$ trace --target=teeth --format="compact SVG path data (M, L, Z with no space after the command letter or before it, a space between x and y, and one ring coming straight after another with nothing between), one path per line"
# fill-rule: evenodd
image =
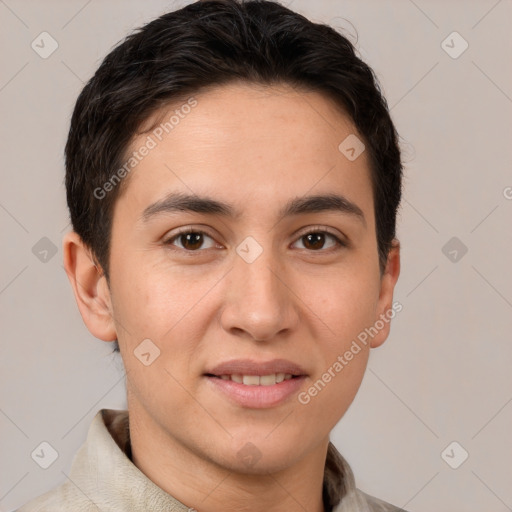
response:
M276 374L271 374L273 375L260 376L259 381L260 385L264 386L268 386L276 384Z
M244 375L243 378L243 384L246 385L259 385L260 383L260 377L258 376L252 376L254 375L248 376Z
M229 380L246 385L252 386L256 385L269 386L288 380L292 379L292 375L283 373L276 373L263 376L247 375L236 374L230 375L222 375L219 377L223 380Z

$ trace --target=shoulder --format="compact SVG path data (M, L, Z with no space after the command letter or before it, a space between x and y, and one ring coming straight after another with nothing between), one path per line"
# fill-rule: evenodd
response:
M97 507L89 500L82 495L72 486L67 482L28 502L14 512L68 512L71 510L74 512L97 512Z
M332 512L408 512L402 509L375 497L365 493L357 488L352 470L348 463L332 443L329 443L326 463L325 476L326 474L325 482L327 493L331 496Z
M349 490L338 505L332 512L408 512L405 510L368 494L356 488L354 488Z
M373 512L407 512L405 509L398 507L366 493L356 488L356 493L358 493L362 501L365 501L367 506L367 510Z
M104 497L97 489L97 478L100 470L106 471L110 474L116 463L111 461L113 452L117 451L121 453L114 440L111 436L105 423L105 417L112 423L116 411L103 409L97 412L90 425L86 441L80 448L74 457L70 473L64 482L43 494L29 501L15 512L98 512L100 503ZM124 417L125 411L118 411L118 415Z

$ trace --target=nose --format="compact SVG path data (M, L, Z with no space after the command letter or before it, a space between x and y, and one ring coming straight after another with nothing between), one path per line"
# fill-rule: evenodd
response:
M227 276L225 302L221 316L221 324L226 332L258 341L265 341L290 334L297 326L299 319L296 298L286 278L285 272L272 255L270 251L264 251L253 263L248 263L239 257L235 258L234 267Z

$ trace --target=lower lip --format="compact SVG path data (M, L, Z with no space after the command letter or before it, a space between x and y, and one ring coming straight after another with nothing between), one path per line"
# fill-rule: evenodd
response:
M206 376L206 378L215 388L219 390L235 403L241 406L249 408L268 408L276 406L282 403L292 395L298 392L306 377L300 376L268 386L256 385L246 385L229 380L224 380L217 377Z

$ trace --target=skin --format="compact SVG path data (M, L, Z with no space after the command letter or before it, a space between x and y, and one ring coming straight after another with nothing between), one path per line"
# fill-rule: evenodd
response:
M296 395L276 406L264 409L245 408L231 402L211 386L202 374L211 366L237 357L264 361L282 357L303 366L308 375L300 391L307 390L348 349L357 335L391 308L400 265L398 240L389 255L385 272L380 275L370 174L366 152L351 162L337 149L341 141L357 131L349 119L328 99L316 92L298 92L286 85L267 87L235 83L196 94L197 106L137 165L115 206L111 241L110 286L76 233L67 234L63 242L65 267L85 324L94 336L106 341L118 340L124 362L134 464L150 479L181 502L200 511L322 511L322 481L329 434L351 404L363 378L370 349L380 346L389 335L389 322L309 404L300 404ZM163 213L144 223L140 217L146 207L173 191L211 196L240 210L241 217L234 219L204 213ZM324 193L341 193L364 212L365 224L355 216L333 211L301 214L281 219L276 212L290 199ZM160 356L149 366L142 365L133 350L147 337L160 348ZM235 250L247 236L252 236L264 250L254 262L246 263ZM329 229L349 246L339 248L328 234L318 249L303 237L318 225ZM171 245L164 245L181 228L191 226L207 233L202 242L189 249L183 237L174 238ZM236 455L250 440L262 457L250 467ZM133 140L132 150L141 147L148 133Z

